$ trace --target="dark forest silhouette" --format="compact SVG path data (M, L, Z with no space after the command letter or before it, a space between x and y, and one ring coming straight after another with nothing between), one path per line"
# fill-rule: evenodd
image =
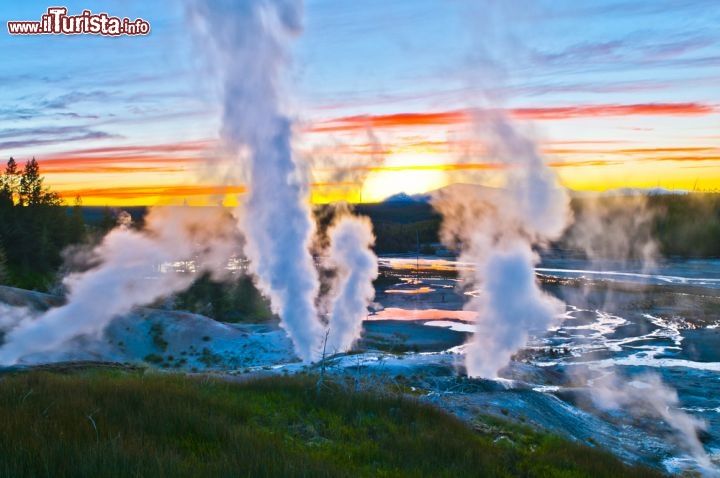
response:
M38 162L34 158L26 162L21 170L14 159L10 158L0 176L0 281L26 288L45 289L54 281L54 277L62 262L62 252L66 246L81 241L84 235L84 227L79 198L70 215L61 197L45 186Z

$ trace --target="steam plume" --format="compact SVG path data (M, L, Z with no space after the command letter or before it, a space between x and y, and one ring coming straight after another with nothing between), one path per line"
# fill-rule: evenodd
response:
M22 321L32 317L31 311L24 307L14 307L0 302L0 333L2 333L13 328Z
M466 309L478 311L478 320L474 336L467 350L466 364L468 375L492 378L496 377L500 369L509 363L512 355L527 343L530 330L545 331L562 311L562 305L556 300L542 292L535 281L534 266L537 261L528 243L519 241L505 247L491 251L478 268L477 281L483 285L483 294L470 302Z
M433 205L443 216L442 241L451 247L461 247L461 261L469 261L476 265L475 271L462 277L465 287L482 287L482 293L467 303L465 308L479 313L474 336L467 346L466 365L468 375L490 378L497 377L499 370L509 363L511 356L526 343L530 330L545 331L562 312L563 304L541 291L534 275L534 267L539 260L532 247L560 237L569 219L569 199L551 169L547 167L532 141L521 134L504 118L495 116L479 116L478 123L493 157L509 168L503 190L452 188L442 192L434 198Z
M248 171L250 191L241 216L241 227L246 235L246 252L259 287L270 299L273 310L281 316L281 323L293 341L297 355L306 362L318 357L322 329L314 302L319 290L319 281L309 247L315 229L307 199L307 174L295 160L291 151L291 122L283 111L279 89L281 74L286 64L289 40L301 31L301 2L297 0L247 0L242 2L195 2L196 19L218 57L223 79L223 114L222 137L238 154L239 167ZM239 155L241 147L249 147L249 155Z
M575 222L568 232L570 245L584 252L595 268L603 269L607 267L607 261L619 261L623 264L634 261L640 261L645 272L653 270L659 256L659 248L652 231L655 215L659 212L649 209L647 196L643 194L620 196L605 196L597 198L587 198L582 200Z
M329 352L347 351L360 336L363 320L367 314L367 308L375 296L372 282L378 275L377 258L370 249L374 242L370 221L366 218L342 216L329 233L331 244L329 252L329 265L337 271L337 281L333 286L330 308L329 333L326 347Z
M568 233L570 245L584 252L594 268L600 270L640 262L643 271L652 271L659 257L659 247L652 233L653 222L658 211L651 210L648 206L647 196L642 194L620 196L607 196L583 200L577 215L577 219ZM677 393L673 388L663 382L658 374L646 373L629 382L615 373L600 379L588 380L588 371L582 368L570 369L570 375L582 383L590 383L589 392L594 403L602 409L621 409L633 417L647 417L664 420L677 434L674 438L680 447L694 458L704 474L718 477L718 470L714 468L698 436L698 431L706 429L706 423L679 409L680 404ZM612 287L605 292L604 308L612 308L614 304Z
M498 85L509 75L505 67L523 46L513 38L514 10L510 2L483 4L481 10L474 4L468 6L468 19L472 22L475 44L469 56L469 78L472 89L481 93L470 101L486 110L478 110L475 116L474 138L486 151L487 159L504 166L504 184L500 189L478 188L472 194L457 188L434 198L433 204L443 217L441 238L445 244L461 250L460 260L475 263L474 271L464 274L461 278L465 287L480 288L481 293L468 302L465 308L476 312L478 317L475 333L467 345L466 366L468 375L494 378L509 361L513 353L523 346L532 330L545 331L563 310L562 303L541 291L534 275L534 267L539 260L533 249L559 237L570 221L569 198L552 170L546 165L533 140L498 112Z
M200 270L221 275L236 244L234 224L223 210L194 210L190 208L165 208L152 210L146 219L147 227L143 232L127 228L127 222L110 232L93 252L99 265L83 273L67 276L63 282L69 291L67 304L50 310L37 317L24 317L13 326L5 336L5 343L0 350L0 364L11 365L30 354L61 349L70 340L78 336L100 334L113 318L128 312L135 306L147 304L190 286L195 277L191 274L155 274L152 266L167 261L194 260Z
M706 423L678 409L679 403L677 392L664 384L659 376L653 373L647 373L628 383L615 374L600 380L594 380L592 392L593 403L604 409L624 409L635 417L643 417L660 418L673 428L678 434L678 442L681 448L689 453L706 472L714 471L713 476L717 476L717 470L713 470L711 462L698 437L698 431L707 429Z

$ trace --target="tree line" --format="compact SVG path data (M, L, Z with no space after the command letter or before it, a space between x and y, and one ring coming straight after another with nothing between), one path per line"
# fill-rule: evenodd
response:
M70 209L58 194L50 190L44 183L38 162L33 158L21 166L11 157L0 172L0 284L45 291L52 289L57 283L62 270L73 267L72 262L66 264L63 252L70 245L82 242L88 244L95 243L117 224L116 213L106 206L94 221L85 222L80 199L76 198L75 205ZM269 305L256 288L250 276L242 276L228 283L215 282L206 274L197 280L190 289L173 297L174 307L206 315L219 320L232 322L245 320L262 321L272 317ZM138 219L138 224L143 224L142 214Z
M45 186L38 162L34 158L26 162L21 169L15 159L9 158L0 177L0 283L7 283L20 287L34 289L47 289L54 281L55 275L62 263L62 251L69 245L81 241L84 237L85 229L78 198L75 206L70 214L60 196Z

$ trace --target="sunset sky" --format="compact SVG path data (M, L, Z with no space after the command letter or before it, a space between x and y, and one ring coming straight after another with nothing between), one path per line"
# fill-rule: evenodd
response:
M707 191L720 188L720 2L667 0L540 1L410 0L307 0L304 32L294 45L292 62L285 86L288 112L296 121L296 155L311 164L313 200L377 201L398 192L415 193L436 189L450 182L492 182L498 168L484 146L474 111L496 111L514 120L533 139L566 186L576 190L601 190L624 187L653 187ZM148 36L121 37L41 35L10 36L4 24L12 20L38 20L51 4L30 0L4 3L0 9L3 30L0 34L0 152L4 162L11 156L22 162L36 156L48 185L70 200L80 194L85 205L123 205L179 203L204 204L226 195L226 204L246 188L224 157L218 143L221 90L202 46L195 40L182 2L103 1L64 1L71 15L83 10L148 21L152 29Z

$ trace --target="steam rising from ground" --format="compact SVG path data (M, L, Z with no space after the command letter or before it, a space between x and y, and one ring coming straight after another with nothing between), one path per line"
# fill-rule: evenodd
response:
M33 315L31 311L24 307L14 307L0 302L0 334L15 327L24 320L31 319Z
M194 260L199 270L209 272L220 279L224 274L227 260L238 246L234 222L223 209L195 210L191 208L164 208L151 210L147 217L145 230L139 231L127 227L127 221L111 231L93 251L98 266L83 273L69 275L63 281L69 292L66 305L52 309L37 317L26 315L6 329L5 343L0 350L0 364L7 365L17 363L23 356L34 353L61 349L68 341L80 335L99 335L113 318L130 311L135 306L147 304L189 287L195 278L190 274L157 274L153 267L165 261Z
M320 289L318 275L310 250L316 226L309 206L307 166L291 150L291 121L283 110L279 85L286 62L290 40L300 32L302 4L299 0L250 0L242 2L197 2L195 10L200 28L207 32L206 39L218 56L223 78L223 116L222 137L232 150L238 151L238 167L246 171L251 189L241 211L241 228L247 237L245 251L260 289L269 296L273 311L281 316L281 323L293 341L297 355L306 362L319 358L323 329L315 302ZM338 224L332 236L331 257L342 279L332 304L330 329L331 348L344 351L360 334L358 318L366 316L362 310L372 298L371 281L376 273L376 261L368 249L373 240L368 223L346 218ZM239 154L243 147L249 148L249 154Z
M575 222L568 233L570 246L584 252L594 269L605 270L610 263L613 268L640 263L644 273L653 270L659 257L658 245L651 231L657 211L649 210L647 196L642 194L584 198ZM646 373L629 382L615 373L603 378L589 381L586 370L579 368L570 372L577 381L592 383L589 389L593 401L598 407L608 410L622 410L635 418L661 419L671 427L676 434L674 438L680 448L689 453L696 461L703 473L709 476L718 476L718 470L714 468L698 436L698 431L707 429L704 422L681 410L677 392L663 382L657 373ZM614 299L611 288L605 294L603 309L612 308Z
M362 321L367 317L367 308L374 298L374 288L372 282L378 275L377 258L370 248L375 241L369 219L349 216L342 216L329 232L331 244L329 251L328 265L336 271L337 277L331 293L329 331L326 348L329 353L348 350L360 336L362 329Z
M561 303L541 291L536 282L533 268L536 259L528 244L519 241L487 254L475 279L483 285L483 294L468 303L466 309L478 311L478 320L474 335L467 350L466 364L468 375L491 378L497 377L499 370L510 362L511 356L526 344L529 331L544 331L554 322L563 309Z
M569 242L572 247L583 251L596 268L603 269L608 260L625 262L641 261L645 273L653 268L659 255L658 245L652 234L652 228L655 213L648 208L646 195L636 194L620 196L606 196L583 199L580 203L581 207L568 234Z
M465 309L479 313L475 333L468 345L466 361L467 375L496 378L499 370L509 363L511 356L526 343L531 330L545 331L563 311L563 304L540 290L534 274L534 266L540 261L532 247L557 238L562 234L569 217L569 199L551 169L546 166L532 141L521 134L504 118L495 116L480 116L479 121L494 158L508 168L505 187L500 189L461 187L449 188L434 196L433 205L444 216L441 237L444 243L461 251L460 261L468 261L476 264L475 270L462 276L465 287L482 288L482 293L467 303Z
M314 302L319 290L318 275L308 248L315 229L307 199L307 178L302 168L295 162L291 149L291 122L283 111L278 87L287 59L289 41L301 31L301 1L279 1L250 0L242 2L197 2L195 10L200 26L207 32L206 40L218 56L223 78L223 116L222 137L238 154L239 167L247 171L250 182L250 191L241 214L241 227L247 237L245 251L259 287L270 299L273 311L279 314L300 358L307 361L317 358L323 333ZM248 156L238 153L243 146L250 147Z
M608 410L616 410L623 409L635 417L660 418L673 428L677 433L678 445L692 456L705 471L710 472L712 468L712 464L698 437L698 431L706 429L706 423L678 409L680 405L677 392L664 384L658 374L648 373L628 382L614 374L608 377L593 382L592 398L594 403L601 408Z
M458 188L434 198L433 205L443 216L441 239L446 245L461 250L460 260L475 263L475 269L461 277L465 287L480 288L482 292L466 304L465 309L478 313L475 333L467 345L466 366L468 375L493 378L509 363L511 356L527 342L530 331L546 331L564 311L564 304L541 290L535 278L534 267L540 260L534 249L560 237L570 221L569 198L553 170L547 166L532 138L499 112L502 108L496 108L498 87L507 75L504 66L523 46L513 39L516 10L508 1L470 6L468 14L475 43L469 55L470 88L480 93L470 101L481 108L476 113L472 142L482 145L483 160L496 163L504 173L502 187L498 189L482 188L471 194ZM470 157L462 157L463 162L477 160Z

